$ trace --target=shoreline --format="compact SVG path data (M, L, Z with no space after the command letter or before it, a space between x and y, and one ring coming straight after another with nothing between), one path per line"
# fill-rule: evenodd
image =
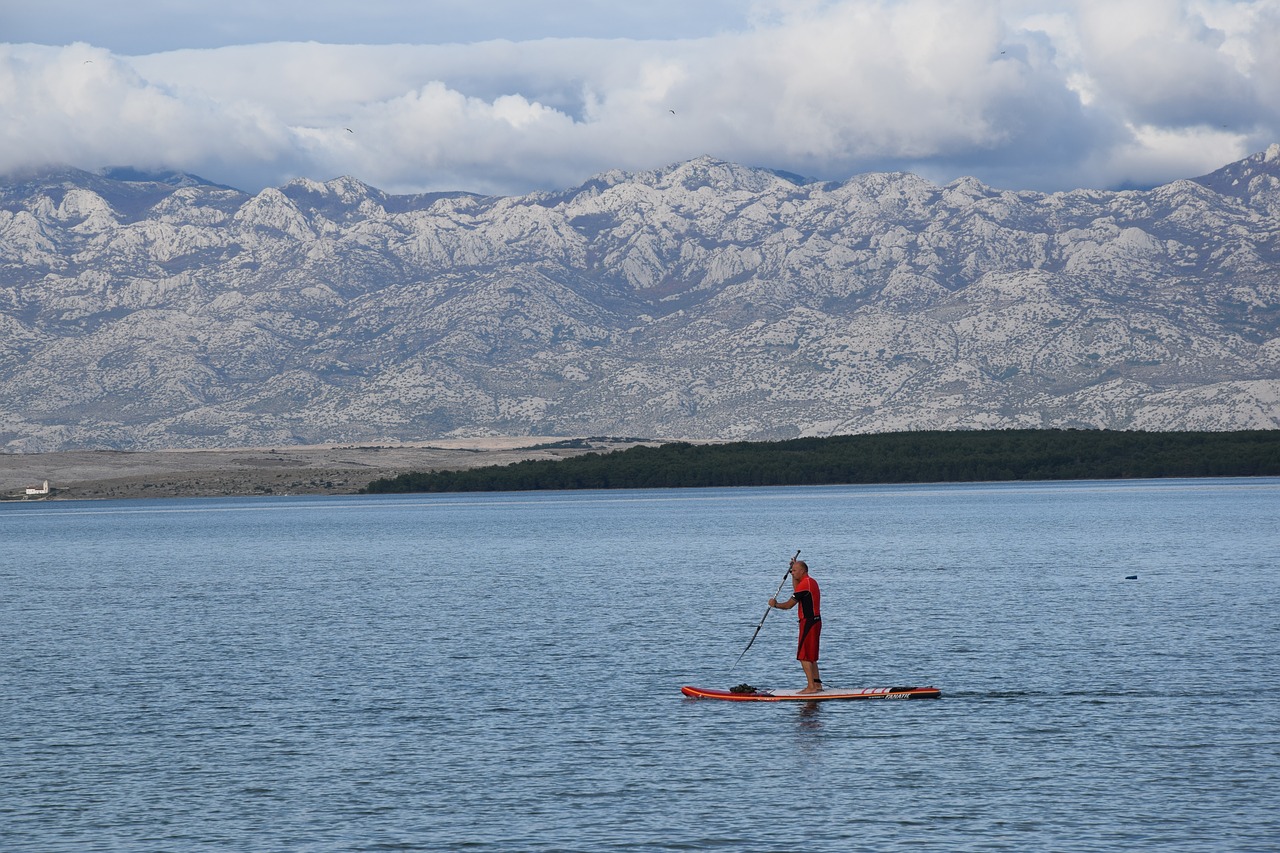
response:
M588 438L568 436L527 436L440 440L386 445L321 445L256 448L138 451L90 450L27 454L0 454L0 501L11 503L57 500L87 500L275 495L348 495L358 493L373 480L412 472L455 470L533 460L557 460L593 452L605 452L661 442L636 439ZM24 488L48 481L51 494L25 497Z

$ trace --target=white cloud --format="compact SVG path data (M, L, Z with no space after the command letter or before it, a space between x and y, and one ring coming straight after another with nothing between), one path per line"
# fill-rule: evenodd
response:
M1248 61L1237 51L1248 50L1248 33L1231 34L1233 50L1226 49L1229 34L1208 24L1202 11L1193 6L1146 0L1097 0L1084 4L1080 17L1086 60L1103 93L1127 113L1131 120L1170 126L1229 123L1256 113L1258 106L1248 70Z
M302 175L322 179L348 173L391 191L458 189L504 193L570 186L605 168L647 169L704 153L834 180L871 169L910 169L943 181L969 173L998 186L1048 189L1152 183L1200 174L1280 139L1280 0L1092 0L1054 4L989 0L836 0L756 4L751 25L693 38L645 41L595 38L488 41L452 45L264 43L126 57L84 44L66 46L0 45L0 172L56 161L91 168L107 165L180 168L251 190Z

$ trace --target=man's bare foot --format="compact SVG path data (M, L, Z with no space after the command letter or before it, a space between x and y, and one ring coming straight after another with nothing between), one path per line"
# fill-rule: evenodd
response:
M797 692L800 694L810 694L820 692L824 689L820 683L816 685L808 685Z

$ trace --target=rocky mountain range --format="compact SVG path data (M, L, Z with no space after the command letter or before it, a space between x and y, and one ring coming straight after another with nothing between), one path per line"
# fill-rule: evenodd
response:
M817 182L704 157L646 173L608 172L564 192L498 198L467 194L389 195L348 176L327 182L297 180L253 195L182 174L54 169L0 179L0 451L271 446L336 442L365 444L485 434L580 435L748 439L919 429L1063 427L1165 430L1280 427L1280 144L1209 175L1141 191L1024 192L996 190L970 178L939 186L905 172L864 174L842 182Z

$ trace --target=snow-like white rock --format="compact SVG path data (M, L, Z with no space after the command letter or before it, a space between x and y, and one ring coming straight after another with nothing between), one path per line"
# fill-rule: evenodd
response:
M524 432L742 439L906 429L1068 426L1167 429L1280 428L1280 275L1274 250L1280 235L1280 145L1207 176L1141 192L1009 193L963 178L942 188L914 175L876 172L839 183L807 183L707 157L640 174L609 172L567 192L513 198L389 196L350 177L298 181L253 195L197 183L115 184L105 178L72 172L6 189L0 228L0 449L195 446Z

